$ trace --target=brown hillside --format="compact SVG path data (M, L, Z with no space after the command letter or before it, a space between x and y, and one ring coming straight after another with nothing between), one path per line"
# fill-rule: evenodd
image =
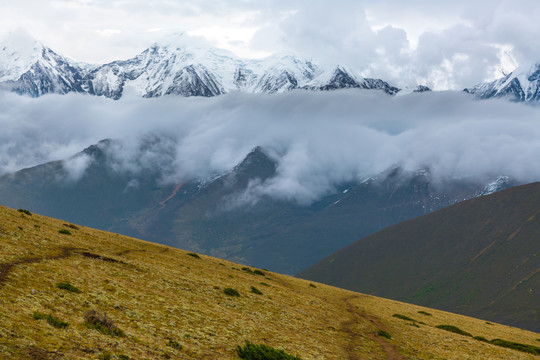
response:
M0 207L0 359L237 359L235 348L247 340L281 349L305 359L536 359L532 354L498 346L437 328L436 325L453 325L476 336L492 339L498 338L530 345L540 345L539 334L444 312L352 292L287 276L245 268L241 265L205 256L197 257L184 251L70 224L57 220ZM109 320L101 331L85 323L85 315L94 310L94 319L106 313ZM239 291L239 297L225 295L224 289L229 287ZM252 293L253 286L263 294Z

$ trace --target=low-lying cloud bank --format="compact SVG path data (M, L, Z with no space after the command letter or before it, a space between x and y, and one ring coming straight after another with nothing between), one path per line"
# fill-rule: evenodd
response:
M436 178L468 177L484 181L498 175L508 175L522 182L540 180L540 108L500 101L475 101L467 94L451 92L415 94L393 97L373 91L346 90L320 93L300 91L274 95L253 95L236 93L213 98L166 97L154 99L142 99L128 96L120 101L77 95L51 95L36 99L0 92L0 174L56 159L65 159L104 138L121 139L121 146L115 146L115 169L136 172L150 168L160 168L166 181L174 181L201 178L228 171L256 146L263 146L278 162L278 176L267 183L257 185L257 193L305 202L309 202L333 190L335 184L374 175L396 165L409 169L428 168ZM79 177L87 163L83 160L68 162L74 164L73 172ZM141 140L149 144L140 150Z

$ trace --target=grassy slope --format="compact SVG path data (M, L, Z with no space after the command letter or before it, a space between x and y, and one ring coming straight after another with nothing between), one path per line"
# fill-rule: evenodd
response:
M204 256L195 259L184 251L83 227L75 229L66 226L62 221L35 215L31 216L0 206L0 359L98 359L108 352L116 359L123 355L133 359L171 358L176 359L201 358L236 359L234 348L246 340L281 348L304 359L397 359L404 358L427 359L439 358L450 359L533 359L532 355L499 347L435 328L439 324L450 324L476 335L538 345L539 334L443 312L360 294L320 284L313 288L308 281L267 272L266 277L241 271L242 265ZM125 334L122 338L106 335L84 326L83 314L90 309L105 312ZM34 311L50 314L70 324L67 329L59 329L31 316ZM58 282L68 282L80 289L80 294L57 288ZM406 321L393 317L397 313L425 322L417 327ZM237 288L241 297L231 297L222 292L225 287ZM389 340L376 335L378 330L385 330L393 337ZM171 339L184 347L179 349L166 345ZM250 292L253 285L264 293L259 295ZM59 234L60 229L69 230L73 235ZM420 315L419 310L428 311L432 316Z
M446 310L540 331L540 243L539 239L540 227L539 203L540 199L540 183L533 183L456 204L431 214L399 224L362 239L335 253L299 274L303 278L311 279L345 288Z

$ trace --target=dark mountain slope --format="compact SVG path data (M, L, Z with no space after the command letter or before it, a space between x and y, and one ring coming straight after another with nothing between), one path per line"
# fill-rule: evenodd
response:
M126 219L131 217L165 198L172 191L173 185L164 186L160 183L158 174L148 171L134 175L127 172L115 171L110 165L108 157L107 148L111 145L111 141L102 141L96 145L90 146L73 158L84 156L89 160L89 165L79 179L71 179L65 161L56 161L40 165L0 177L0 201L2 205L28 209L34 212L55 216L64 220L108 230L118 229Z
M433 213L396 225L364 238L324 259L315 265L299 273L299 277L318 281L346 288L474 316L534 330L540 330L540 183L534 183L462 202Z

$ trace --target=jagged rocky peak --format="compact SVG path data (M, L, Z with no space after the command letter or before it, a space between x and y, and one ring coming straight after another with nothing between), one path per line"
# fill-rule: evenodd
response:
M470 88L463 89L466 92L472 94L479 99L502 98L506 98L512 101L521 102L536 102L540 100L540 63L534 63L532 64L522 65L509 74L504 77L491 82L478 84Z
M228 51L214 48L203 40L179 33L160 40L133 58L94 66L76 63L43 46L20 30L9 36L0 57L0 86L22 94L38 96L48 93L60 93L77 92L117 99L121 98L126 87L143 97L156 97L166 95L195 96L215 96L235 91L251 93L272 93L289 91L294 89L317 90L329 90L345 88L377 89L393 95L400 90L379 79L362 78L359 73L340 66L323 68L310 58L291 53L279 53L263 59L242 59Z

